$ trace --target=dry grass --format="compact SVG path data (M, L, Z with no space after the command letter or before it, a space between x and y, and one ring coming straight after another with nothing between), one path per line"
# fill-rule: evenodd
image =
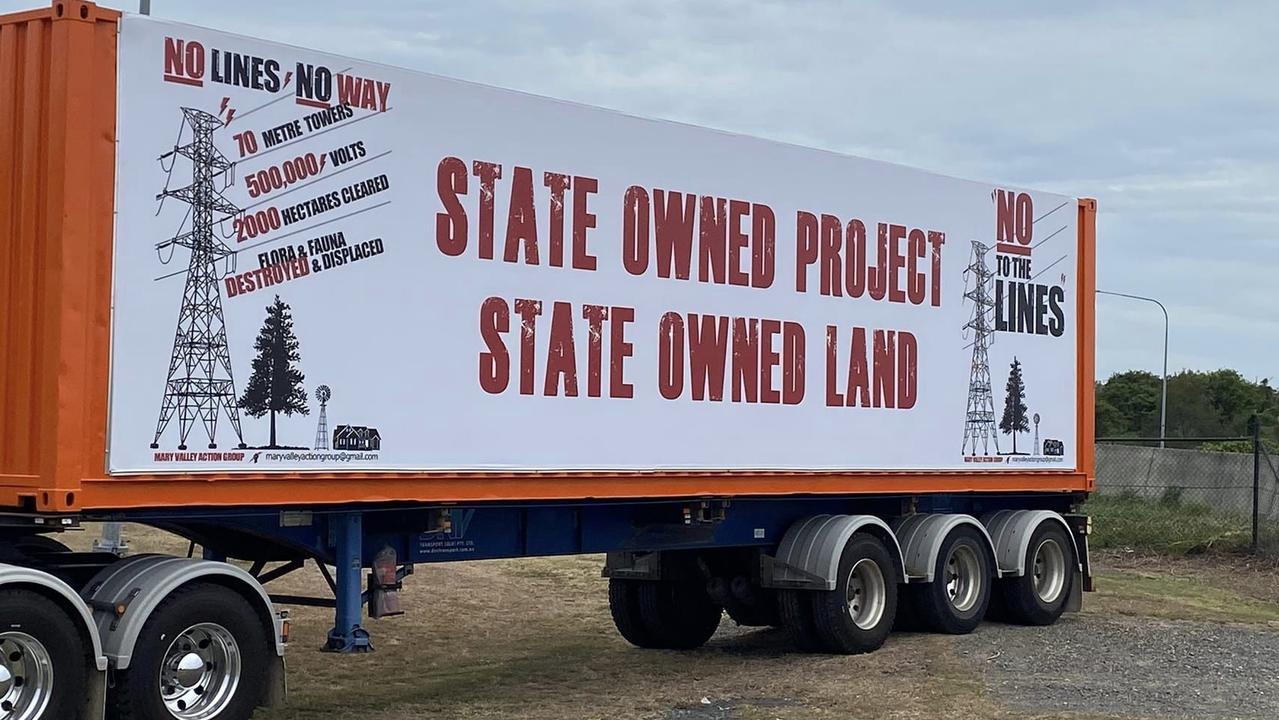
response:
M1271 603L1279 603L1279 557L1264 553L1255 556L1244 554L1215 554L1208 556L1188 556L1132 551L1104 550L1093 554L1094 564L1121 572L1146 573L1165 577L1191 580L1198 584L1230 590L1242 596Z
M884 648L870 656L844 657L794 653L780 631L737 628L728 619L706 647L689 653L637 650L618 637L609 618L599 555L418 566L417 574L406 581L405 616L368 623L377 652L358 656L336 656L318 652L331 622L331 610L294 608L294 639L289 652L290 702L286 707L259 711L254 720L296 720L359 717L371 720L405 720L421 718L672 718L689 720L779 718L1019 718L1027 715L1003 710L985 691L978 659L962 659L949 636L896 633ZM1090 612L1186 617L1230 611L1232 621L1267 622L1279 617L1279 606L1192 578L1161 579L1135 567L1105 571L1100 592L1087 598ZM185 551L185 542L152 530L131 527L129 536L135 550ZM326 586L312 569L273 583L272 591L323 595Z
M335 708L386 720L431 717L480 718L496 717L555 718L714 717L719 706L733 706L735 718L837 717L878 705L877 718L932 717L939 706L951 717L985 716L994 710L985 702L979 681L947 653L947 639L931 636L901 636L874 657L848 658L793 654L780 632L726 628L699 652L641 652L622 641L611 626L605 599L605 581L598 576L603 558L587 557L478 562L424 567L410 582L405 617L369 623L378 652L366 656L338 658L315 652L331 620L325 611L299 611L297 643L289 655L294 678L306 677L306 687L295 681L290 707L260 714L265 719L331 718ZM892 706L881 703L886 683L897 688Z
M1264 624L1279 628L1279 606L1274 603L1243 596L1231 590L1212 586L1190 577L1164 575L1148 571L1126 570L1105 570L1097 575L1097 592L1089 598L1089 611L1180 620Z
M1222 555L1205 558L1189 558L1177 555L1144 555L1111 551L1098 554L1093 562L1101 566L1096 579L1097 592L1087 598L1088 611L1174 619L1261 624L1279 628L1279 567L1275 562L1243 556Z

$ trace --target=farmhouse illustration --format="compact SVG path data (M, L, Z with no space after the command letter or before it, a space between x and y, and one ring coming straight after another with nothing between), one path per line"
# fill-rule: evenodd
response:
M333 432L332 441L332 449L337 450L366 451L380 451L381 440L379 431L375 428L352 425L338 425Z

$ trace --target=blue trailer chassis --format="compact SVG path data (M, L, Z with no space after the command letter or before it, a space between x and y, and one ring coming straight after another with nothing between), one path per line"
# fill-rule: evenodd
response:
M256 508L196 508L126 511L92 515L85 519L142 523L173 531L203 546L206 558L253 560L255 574L265 583L299 567L308 559L317 560L330 583L334 599L280 598L283 603L322 604L336 608L334 626L329 635L328 649L344 653L371 649L368 632L362 625L363 607L370 599L365 573L379 553L392 549L402 578L417 563L630 551L634 552L758 548L766 552L777 547L787 529L799 518L819 514L871 514L886 520L913 512L964 513L975 516L1003 509L1042 509L1067 514L1084 496L1070 493L960 493L956 494L751 497L608 501L532 502L449 505L388 504L278 509ZM266 570L266 562L289 563L274 570ZM323 564L337 568L330 578Z

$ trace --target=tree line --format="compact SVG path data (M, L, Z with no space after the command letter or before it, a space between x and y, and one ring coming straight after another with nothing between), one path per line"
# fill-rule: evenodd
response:
M1186 437L1242 437L1251 435L1250 418L1257 416L1263 439L1269 447L1279 447L1279 391L1264 378L1253 383L1234 370L1223 369L1209 372L1185 371L1168 377L1166 434L1168 438ZM1096 385L1096 433L1098 438L1154 438L1159 437L1161 378L1149 372L1135 370L1115 374Z

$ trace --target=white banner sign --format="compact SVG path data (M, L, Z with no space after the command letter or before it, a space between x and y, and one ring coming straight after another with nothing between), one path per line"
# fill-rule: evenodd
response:
M793 470L1011 470L1075 468L1077 211L1072 198L963 181L898 166L575 105L137 16L125 16L120 37L118 176L109 469L116 473L212 471L789 469Z

